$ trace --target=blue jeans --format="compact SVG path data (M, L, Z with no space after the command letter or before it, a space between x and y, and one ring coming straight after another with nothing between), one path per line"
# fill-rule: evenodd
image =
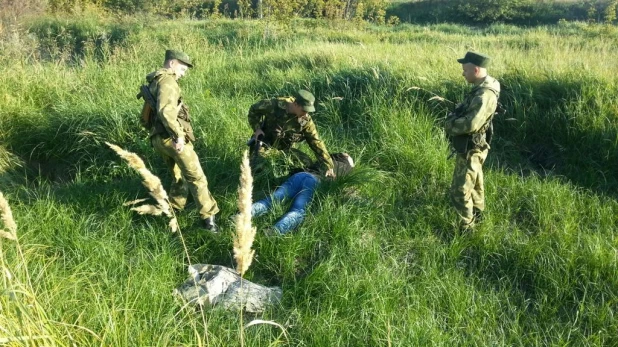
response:
M253 203L251 213L253 217L258 217L265 214L272 209L274 202L279 203L287 199L292 199L292 203L290 208L274 226L275 229L282 234L286 234L301 224L305 217L306 212L306 208L311 201L314 193L319 183L318 177L306 172L301 172L293 175L289 178L279 187L274 192L271 196Z

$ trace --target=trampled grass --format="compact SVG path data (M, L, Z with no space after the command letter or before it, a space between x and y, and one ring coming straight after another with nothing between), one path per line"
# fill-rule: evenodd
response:
M302 20L283 23L248 21L179 21L101 20L89 18L43 18L24 23L21 30L2 38L0 64L0 184L19 227L19 249L9 241L1 241L3 264L14 275L0 294L3 318L16 324L1 327L0 338L46 335L45 344L65 345L148 346L193 345L226 346L240 344L239 314L213 311L199 315L174 301L170 291L185 279L188 261L180 238L170 233L165 219L137 215L121 204L146 195L138 177L103 144L107 140L141 156L149 169L165 182L170 178L162 162L153 152L137 119L141 106L135 96L146 74L161 65L165 48L178 47L195 57L196 65L180 83L196 127L196 149L222 212L218 219L223 233L214 236L199 229L197 212L191 207L177 215L191 263L212 263L234 267L232 214L236 214L240 162L250 130L246 122L247 107L260 98L289 93L301 87L313 90L319 102L316 122L329 150L350 152L358 164L358 171L340 182L324 183L303 226L289 237L269 238L259 232L274 221L275 215L256 219L255 257L245 277L251 281L283 287L283 304L260 317L283 324L289 339L275 327L260 325L244 329L245 345L339 346L490 345L618 345L617 197L618 181L618 104L616 100L618 33L615 28L572 23L529 29L500 25L480 29L453 25L378 27ZM446 195L453 168L440 124L449 104L430 99L433 93L457 102L467 90L455 59L470 49L482 50L496 58L490 72L501 81L508 113L496 122L496 137L486 165L487 219L474 234L458 234ZM253 193L258 200L279 182L256 181Z

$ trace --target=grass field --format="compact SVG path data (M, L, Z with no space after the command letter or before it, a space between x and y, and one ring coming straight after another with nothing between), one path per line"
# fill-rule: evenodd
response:
M40 18L26 21L18 31L6 31L0 43L0 189L9 201L18 226L19 243L0 239L0 262L4 274L0 294L0 341L15 345L78 346L240 346L242 325L254 317L216 310L198 314L173 300L170 292L186 278L188 262L179 236L170 234L163 218L137 216L121 204L147 195L138 178L103 142L109 141L141 155L149 167L166 182L170 178L137 122L141 104L134 98L145 75L161 65L166 47L182 48L195 58L196 66L180 83L196 124L197 151L222 212L219 217L222 234L213 236L199 229L194 205L180 213L180 225L192 262L233 266L231 215L235 213L240 159L250 132L246 119L247 107L261 98L290 93L302 87L314 92L320 104L314 118L330 151L349 151L360 165L356 174L344 180L323 185L303 226L289 237L269 238L260 233L276 216L257 219L256 258L246 276L254 282L283 288L282 305L257 318L277 321L287 329L287 338L275 327L261 325L243 330L246 346L618 346L618 202L618 61L617 28L570 23L532 29L496 25L481 29L453 25L378 27L304 20L289 22L106 20L87 17L67 19ZM486 165L487 219L474 233L459 235L446 195L453 167L440 123L449 105L431 100L432 92L456 102L468 89L456 60L472 48L495 57L490 73L501 81L507 114L496 122L496 137ZM254 195L259 199L279 182L257 182Z

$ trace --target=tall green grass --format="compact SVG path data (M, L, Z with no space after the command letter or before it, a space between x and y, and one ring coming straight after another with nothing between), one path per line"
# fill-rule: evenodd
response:
M56 345L239 345L238 314L213 310L199 316L172 299L171 290L185 279L187 266L181 241L168 233L165 221L133 215L122 203L144 195L138 179L102 143L110 141L138 153L165 182L169 176L138 124L139 102L134 97L146 74L160 66L166 47L185 49L197 64L180 83L192 113L199 139L196 148L206 171L210 187L221 208L222 235L211 235L199 229L197 212L190 207L178 217L192 261L233 266L232 229L226 218L235 213L240 158L250 131L245 119L248 107L259 98L285 94L302 87L313 91L320 103L314 120L330 151L347 151L359 161L359 171L346 180L323 185L303 226L290 237L271 239L259 233L277 217L268 215L257 220L256 258L245 276L252 281L283 287L283 304L261 316L285 325L289 340L270 325L246 328L246 345L364 346L369 345L618 345L617 211L618 129L615 74L618 35L614 28L575 24L529 29L500 25L481 29L452 25L380 27L300 20L284 24L249 21L117 21L86 18L43 18L23 24L24 30L2 39L0 110L0 181L18 222L24 261L5 243L1 244L8 268L29 269L18 280L32 283L32 293L44 315L32 315L44 323ZM457 102L468 90L455 59L472 48L495 57L490 73L501 81L507 114L496 121L497 135L486 165L487 219L474 234L457 234L454 216L445 196L453 170L439 120L449 111L446 104L428 100L433 92ZM254 194L259 199L279 182L256 182ZM17 331L2 331L0 337L21 336ZM19 319L8 310L4 316Z

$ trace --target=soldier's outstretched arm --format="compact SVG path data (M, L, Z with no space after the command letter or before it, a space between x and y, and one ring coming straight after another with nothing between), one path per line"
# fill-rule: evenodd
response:
M159 118L168 132L172 137L174 139L184 139L185 135L184 131L178 120L178 116L179 108L178 101L180 97L180 89L175 79L171 76L165 76L160 80L159 85L157 99L157 110Z
M495 94L491 92L482 92L477 94L465 108L461 117L448 120L446 124L446 130L449 135L460 135L473 133L477 131L487 122L487 118L492 115L495 109L497 102Z
M317 158L327 170L333 169L334 165L331 157L324 143L320 138L317 132L316 126L312 120L309 120L302 129L303 135L308 144L315 154Z

